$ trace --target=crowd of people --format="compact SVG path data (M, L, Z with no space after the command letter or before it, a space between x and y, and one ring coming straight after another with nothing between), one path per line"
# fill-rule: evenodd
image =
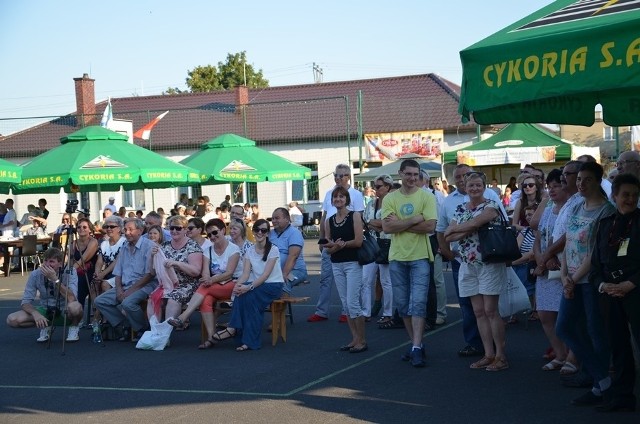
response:
M351 168L340 163L333 174L335 186L325 193L320 224L321 273L316 311L306 320L315 324L329 319L331 291L335 284L342 308L339 321L348 323L348 340L337 349L353 354L369 351L366 322L382 313L377 323L380 329L404 327L409 343L400 358L417 368L425 367L428 353L423 341L424 331L446 322L446 297L442 263L449 262L462 314L463 347L457 355L476 358L468 367L497 373L510 369L504 322L497 305L508 280L508 267L512 267L532 300L531 320L540 320L549 344L542 372L558 371L566 385L589 385L591 389L571 403L607 411L635 409L633 339L640 340L640 263L636 246L640 241L640 154L630 151L620 155L614 180L609 182L601 165L588 155L547 173L528 164L503 194L494 180L462 163L454 169L455 186L442 187L445 180L431 179L414 159L401 161L398 184L388 175L377 176L372 189L363 193L351 185ZM217 213L204 196L190 209L181 203L162 226L162 215L152 211L144 219L110 214L100 223L105 233L101 242L93 237L93 224L86 218L79 219L72 251L72 272L60 282L61 252L53 247L45 252L45 264L30 275L21 308L6 319L12 327L36 326L41 330L38 342L49 339L50 309L65 312L71 324L67 341L77 341L84 297L95 296L96 316L114 327L126 327L136 336L148 329L148 315L161 313L176 330L188 328L190 316L199 310L208 338L197 347L205 350L224 340L235 339L237 352L260 349L264 308L308 278L303 255L304 239L296 224L300 209L295 203L275 209L267 221L253 205L231 205L227 197ZM517 231L522 257L512 263L490 263L483 260L479 228L507 220L507 210L513 210L511 224ZM366 237L374 237L384 254L373 263L361 264L359 252ZM229 325L218 330L216 306L222 299L232 303ZM34 307L35 292L39 293L43 307ZM164 312L158 312L158 302L165 304ZM148 311L140 305L149 298ZM64 215L62 226L73 217Z

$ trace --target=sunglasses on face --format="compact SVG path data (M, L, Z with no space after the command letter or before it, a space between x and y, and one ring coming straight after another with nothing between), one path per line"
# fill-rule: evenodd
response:
M532 188L536 186L536 184L534 183L527 183L522 185L524 186L522 187L528 188Z
M341 178L349 176L349 174L339 174L335 173L333 174L334 178L338 178L341 179Z
M180 226L170 226L170 231L182 231L184 227Z
M197 228L198 227L193 226L189 226L188 225L187 230L191 231Z
M262 234L266 234L270 231L266 228L253 228L252 232L253 231L256 234L260 233Z
M103 228L108 229L114 229L119 227L116 225L104 225Z
M207 236L210 238L214 236L216 236L220 233L219 232L218 230L213 230L209 232L207 232Z

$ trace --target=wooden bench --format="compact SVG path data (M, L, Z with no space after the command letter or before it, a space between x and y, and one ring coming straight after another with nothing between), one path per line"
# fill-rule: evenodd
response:
M308 301L311 297L294 297L284 294L281 298L273 301L267 311L272 313L272 346L276 345L279 337L281 337L284 342L286 342L286 313L287 307L291 308L291 304L298 303L302 303ZM230 302L230 299L221 299L216 304L216 311L226 311L231 310L220 305L223 303ZM201 325L201 341L204 342L207 338L206 329L204 325Z

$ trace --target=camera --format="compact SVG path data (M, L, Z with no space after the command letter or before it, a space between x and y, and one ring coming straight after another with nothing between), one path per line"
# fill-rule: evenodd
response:
M71 213L75 213L78 207L79 201L76 199L71 199L69 200L68 201L67 199L65 212L71 214Z

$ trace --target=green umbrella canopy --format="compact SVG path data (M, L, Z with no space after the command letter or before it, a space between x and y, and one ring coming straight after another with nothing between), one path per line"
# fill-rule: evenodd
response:
M311 178L311 170L305 167L289 161L277 155L257 147L253 141L234 134L224 134L202 144L201 150L179 162L200 171L200 180L202 184L225 184L231 182L248 182L300 180Z
M471 166L479 166L509 164L536 163L552 163L558 161L565 161L571 159L571 145L558 137L534 125L528 124L511 124L506 126L497 133L488 138L470 146L452 152L444 152L444 163L465 163Z
M128 136L97 126L89 126L61 138L61 145L36 157L29 162L23 165L22 182L15 186L15 193L37 193L58 192L62 187L67 191L118 191L122 185L125 189L148 188L163 188L198 183L198 176L196 171L146 149L127 142Z
M9 192L9 188L14 184L19 183L21 180L22 170L21 166L5 160L0 158L0 192L5 194Z
M460 52L463 72L459 110L465 122L473 113L473 119L480 124L526 122L538 122L592 126L595 118L594 106L601 104L605 123L612 126L640 124L640 39L637 34L640 23L640 4L631 1L583 2L572 0L559 0Z
M372 168L366 172L355 176L354 180L358 182L371 181L375 181L380 175L388 175L395 180L399 179L399 169L401 164L404 159L413 159L417 161L421 169L427 171L430 177L442 177L442 165L441 163L428 160L418 155L409 154L401 157L398 160L376 168Z

